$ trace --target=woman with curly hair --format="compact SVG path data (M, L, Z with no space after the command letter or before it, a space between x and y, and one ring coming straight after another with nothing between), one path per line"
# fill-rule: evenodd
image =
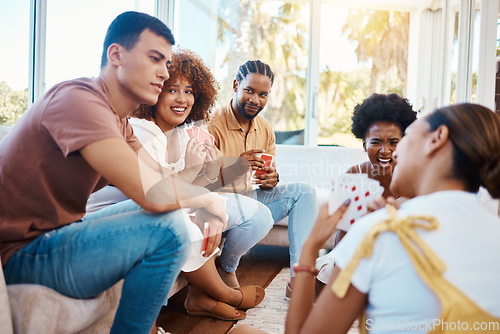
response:
M194 124L198 127L204 127L209 117L209 111L214 106L218 91L218 84L207 66L200 57L190 50L177 49L173 52L172 65L169 70L170 78L165 82L156 105L142 105L131 114L130 122L136 135L144 148L157 163L173 171L188 182L203 186L213 183L218 179L220 151L210 142L190 138L185 130ZM216 268L214 258L219 249L205 254L201 253L203 239L204 221L208 222L211 235L225 233L226 239L220 261L236 270L241 256L263 238L272 227L263 225L270 219L264 219L247 197L234 194L219 194L226 198L227 226L222 226L219 219L199 220L197 211L196 221L192 222L186 213L186 223L190 232L192 248L189 259L182 269L182 274L189 283L188 294L184 305L189 315L209 316L224 320L240 320L246 318L246 313L241 310L257 306L264 298L265 292L261 287L250 285L240 287L234 272L227 275L233 278L229 285L223 281Z
M179 173L185 180L198 185L205 186L216 181L219 173L219 166L217 162L220 154L213 144L195 139L191 140L186 132L187 126L195 125L203 128L210 117L210 111L215 105L219 86L209 69L199 57L193 51L177 49L173 56L172 65L169 71L170 77L164 84L163 90L156 105L142 105L132 113L130 121L136 134L146 149L155 160Z
M355 137L362 140L363 144L363 148L367 154L369 160L357 165L351 167L346 173L366 173L368 177L379 181L384 188L384 192L382 196L386 198L393 196L389 187L395 165L396 165L392 155L401 139L405 130L416 118L416 113L412 108L407 99L399 97L397 94L377 94L375 93L356 106L354 110L351 130Z
M374 93L355 107L352 119L352 132L357 139L362 139L364 149L368 156L369 160L349 168L346 173L366 173L369 178L377 180L384 187L383 198L377 198L374 202L368 204L369 211L382 207L388 201L392 203L396 197L390 190L390 185L394 168L396 164L392 155L401 139L405 130L416 118L416 113L406 99L400 97L396 94L380 94ZM327 283L333 272L334 262L330 253L319 259L318 264L321 268L318 278L317 287L318 292ZM347 232L339 229L336 237L335 246L340 242Z

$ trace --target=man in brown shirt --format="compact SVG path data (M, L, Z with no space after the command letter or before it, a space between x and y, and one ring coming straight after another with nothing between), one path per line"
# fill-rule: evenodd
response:
M275 156L275 135L268 121L258 115L267 104L274 78L274 74L269 66L259 60L251 60L240 66L237 76L233 83L234 97L228 104L219 109L217 114L209 127L209 131L215 138L215 143L224 156L223 171L224 191L232 191L246 194L260 203L259 210L268 210L271 214L273 221L277 222L288 216L288 231L290 246L290 263L292 268L294 263L298 262L302 246L314 223L317 215L317 203L315 190L312 186L302 183L295 183L278 185L279 177L274 164L268 167L263 167L264 160L257 155L262 152ZM227 170L241 170L239 162L243 159L248 162L253 170L260 170L266 172L260 175L256 175L253 182L259 189L252 191L251 184L251 172L247 171L240 179L229 178ZM293 286L293 271L291 281L287 286L287 298L290 294L290 290ZM226 161L231 161L235 164L231 165Z
M70 80L56 85L28 110L0 144L0 250L7 284L41 284L73 298L92 298L124 279L120 303L110 333L149 333L166 297L188 254L188 232L179 206L199 208L211 219L220 219L223 224L227 221L224 200L205 189L188 184L156 166L142 148L127 120L127 115L144 103L155 104L167 79L174 39L168 27L158 19L139 12L124 12L112 22L106 35L99 77ZM89 194L110 182L132 199L86 215L85 207Z

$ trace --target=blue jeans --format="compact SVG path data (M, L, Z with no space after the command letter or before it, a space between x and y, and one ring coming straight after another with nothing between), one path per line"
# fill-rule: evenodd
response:
M226 211L229 217L227 226L224 235L226 237L220 258L220 263L226 272L233 272L237 269L241 257L251 248L266 236L272 227L274 223L272 215L268 208L261 203L249 197L233 193L221 193L220 195L227 198L226 207Z
M153 214L142 211L131 199L86 215L81 221L47 232L19 250L8 261L4 269L6 284L38 284L46 286L72 298L91 298L105 291L121 279L124 279L120 303L110 333L148 333L157 317L162 305L186 258L188 249L188 236L185 223L179 210L163 214Z
M301 249L315 222L318 214L318 206L315 188L305 183L292 183L279 185L269 190L258 190L252 193L252 197L267 207L272 215L274 222L278 222L288 216L288 231L291 274L293 277L292 266L299 260Z

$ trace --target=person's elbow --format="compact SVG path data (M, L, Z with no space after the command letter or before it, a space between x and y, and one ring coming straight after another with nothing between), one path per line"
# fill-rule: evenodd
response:
M178 209L181 207L177 204L164 204L154 203L149 201L145 201L141 203L138 203L141 208L145 211L153 213L164 213L173 211Z

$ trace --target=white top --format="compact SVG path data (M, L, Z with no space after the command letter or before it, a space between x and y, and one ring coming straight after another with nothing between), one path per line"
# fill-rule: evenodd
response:
M417 230L421 237L447 266L444 277L482 308L495 316L500 318L500 218L484 207L478 200L475 194L459 191L443 191L406 201L397 212L400 217L411 215L430 215L439 219L439 229L432 231ZM385 232L377 236L371 258L361 260L350 282L361 292L368 293L367 328L371 333L400 333L404 332L425 333L431 330L425 325L438 319L440 314L440 305L438 299L418 276L407 254L395 233ZM362 218L353 226L332 253L335 262L341 269L347 264L365 233L368 229L380 220L387 218L387 211L383 209Z
M176 128L177 134L178 132L180 157L176 162L170 163L166 162L167 152L167 138L161 129L154 122L143 119L131 118L130 117L129 122L132 126L134 130L134 134L138 137L141 143L148 153L159 163L164 167L169 168L176 173L182 171L185 167L185 153L189 137L184 130L185 127L180 127Z

